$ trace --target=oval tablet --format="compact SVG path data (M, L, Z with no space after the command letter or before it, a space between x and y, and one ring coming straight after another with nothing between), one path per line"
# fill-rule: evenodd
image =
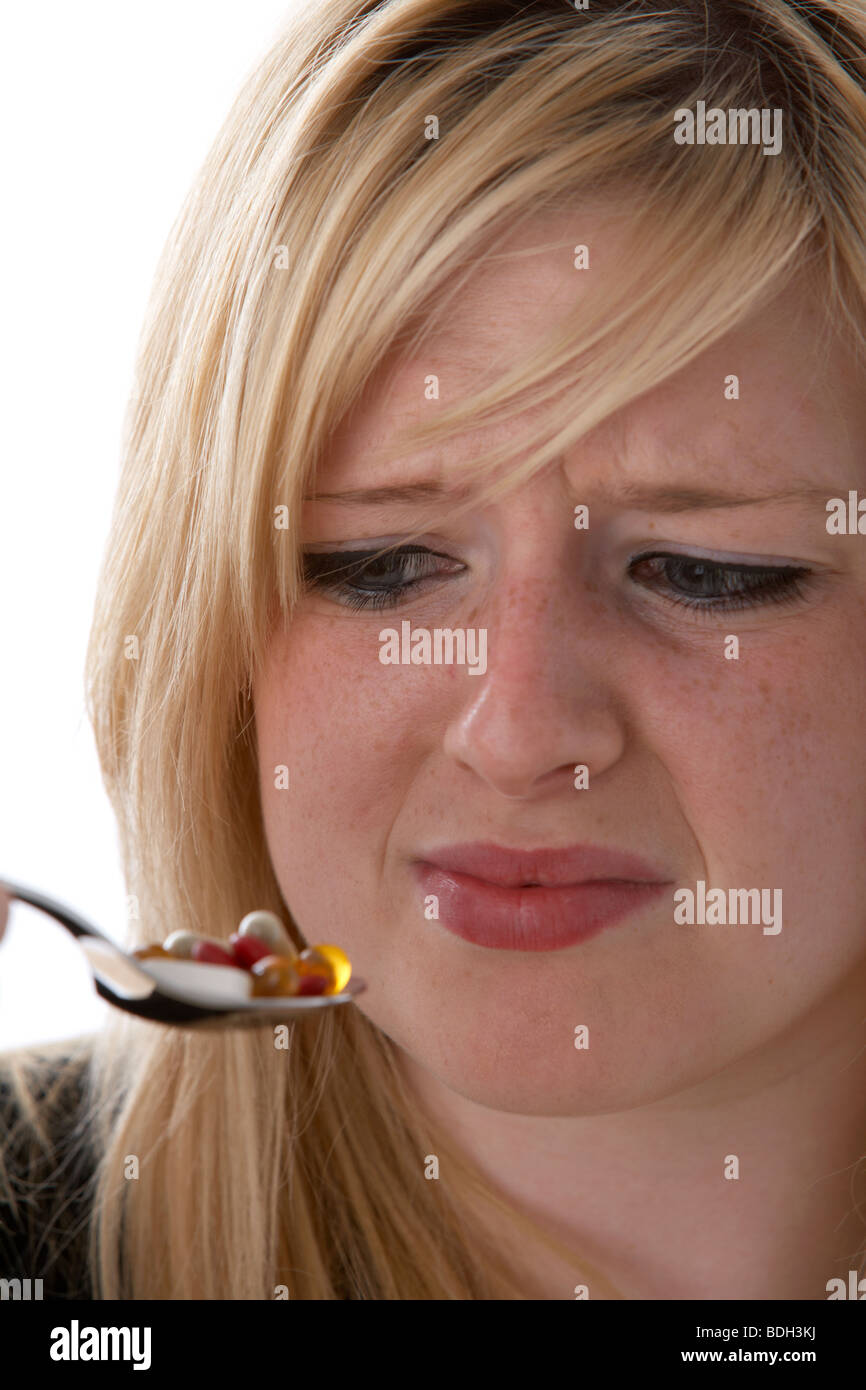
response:
M156 982L161 990L172 997L191 1001L206 1006L214 1006L245 1003L251 998L251 975L246 971L237 967L201 963L189 960L162 957L140 960L140 965Z
M274 913L264 910L257 910L247 914L238 926L238 935L250 935L272 947L274 954L282 956L292 956L296 954L295 948L280 918Z

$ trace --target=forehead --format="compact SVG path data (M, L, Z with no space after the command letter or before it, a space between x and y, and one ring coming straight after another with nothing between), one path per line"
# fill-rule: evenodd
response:
M495 429L475 428L459 438L388 462L376 456L435 406L424 392L431 375L438 379L439 400L447 407L524 362L565 316L574 324L591 297L606 297L627 264L632 241L629 204L606 202L534 218L510 236L492 243L469 273L462 273L459 289L420 353L388 356L368 381L363 397L332 437L323 470L329 486L352 485L373 472L379 484L450 466L523 432L529 444L539 412L531 410ZM731 459L734 469L747 451L785 470L785 461L812 448L851 448L852 440L866 428L866 396L861 369L842 339L827 333L821 287L801 272L786 288L662 384L630 402L582 440L576 448L584 462L603 455L608 465L626 471L662 454L673 462ZM575 268L575 247L589 247L589 269ZM740 398L731 399L725 384L736 375Z

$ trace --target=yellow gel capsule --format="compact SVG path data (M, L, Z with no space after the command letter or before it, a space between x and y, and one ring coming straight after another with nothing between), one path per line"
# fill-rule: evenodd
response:
M352 968L349 960L344 951L336 945L317 945L312 949L329 964L332 977L332 983L326 992L330 994L338 994L343 991L351 976Z

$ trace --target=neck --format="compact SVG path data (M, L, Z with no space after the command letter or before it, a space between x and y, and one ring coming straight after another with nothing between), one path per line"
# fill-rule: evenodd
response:
M866 1034L862 1004L866 982L861 974L763 1049L744 1057L701 1085L624 1112L550 1117L493 1111L451 1090L402 1052L401 1063L410 1085L434 1125L440 1124L501 1194L575 1252L573 1260L554 1254L541 1242L532 1248L522 1233L509 1233L501 1217L473 1210L501 1250L525 1276L529 1297L574 1299L576 1285L587 1284L590 1298L654 1299L825 1299L827 1281L858 1267L865 1233L853 1183L855 1167L866 1152Z

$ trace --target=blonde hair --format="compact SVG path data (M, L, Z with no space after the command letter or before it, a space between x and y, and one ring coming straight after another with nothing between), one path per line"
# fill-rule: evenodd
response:
M489 248L529 217L573 206L577 242L581 199L627 196L634 248L611 296L558 323L538 352L453 411L443 407L416 437L423 443L544 405L551 422L532 453L505 447L472 465L516 486L625 404L670 376L805 270L822 285L828 321L862 355L866 268L866 14L861 3L784 3L780 0L592 0L586 12L560 1L473 3L452 0L306 0L240 94L176 224L159 268L128 416L124 460L87 657L88 708L118 825L127 887L141 906L129 940L160 940L177 927L226 937L253 906L288 915L267 854L260 801L251 686L276 614L287 618L300 591L297 518L332 433L390 351L420 349ZM402 1082L392 1042L350 1005L292 1028L288 1051L276 1050L271 1031L212 1034L167 1030L116 1015L92 1046L92 1127L100 1155L90 1264L100 1297L256 1299L285 1284L292 1298L464 1299L532 1296L475 1220L484 1201L556 1246L555 1238L513 1208L424 1115ZM680 147L673 139L674 112L703 100L723 107L784 109L784 147L770 158L757 146ZM424 1180L425 1158L439 1156L440 1182ZM124 1181L124 1159L139 1157L139 1181ZM589 1268L573 1251L576 1279Z

